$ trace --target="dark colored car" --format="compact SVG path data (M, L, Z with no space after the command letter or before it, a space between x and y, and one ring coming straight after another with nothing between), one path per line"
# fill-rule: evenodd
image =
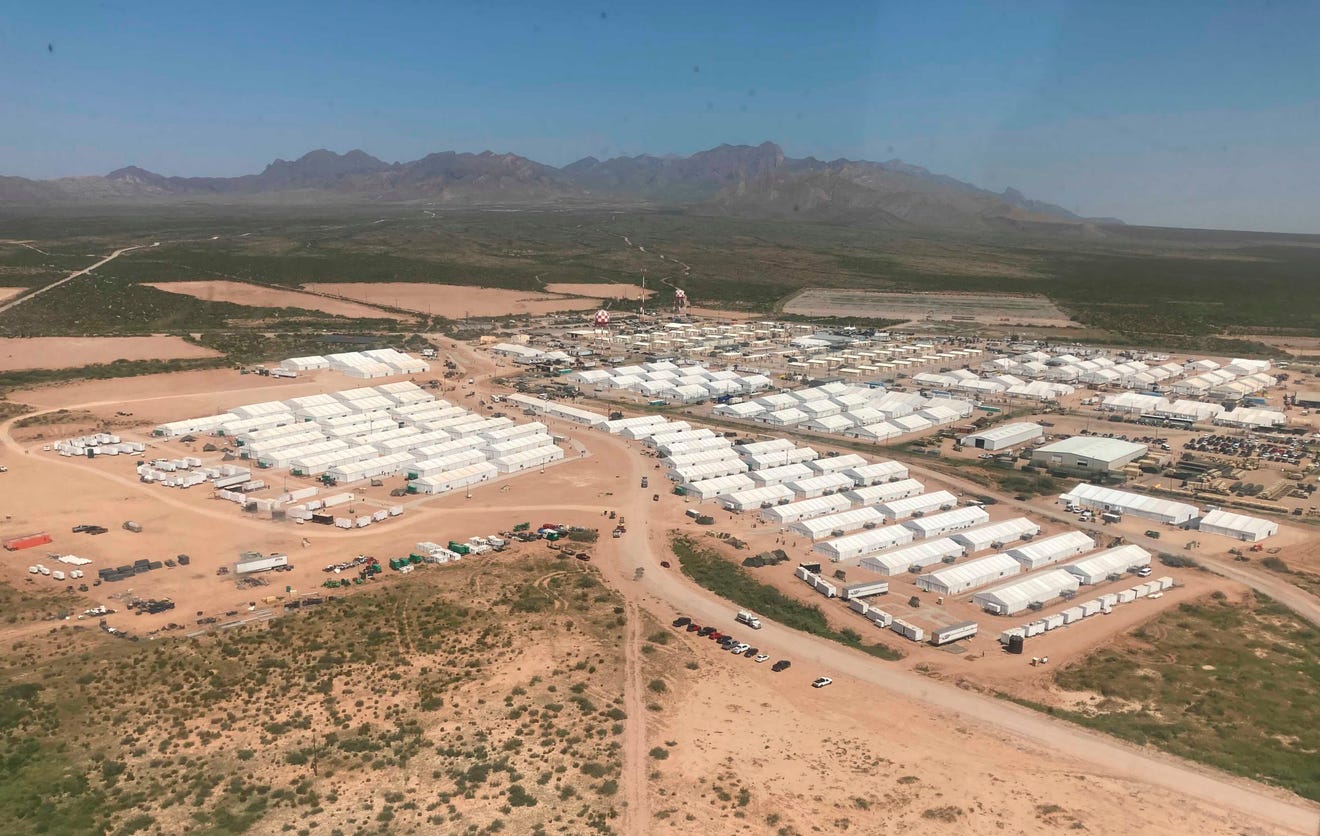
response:
M715 628L710 626L699 628L698 635L701 637L705 637L709 636L715 632Z
M725 636L719 640L719 644L723 647L728 647L736 643L735 639L729 636Z
M687 624L686 628L687 632L693 632L698 631L702 628L694 622Z
M787 669L791 666L791 662L787 660L781 660L772 665L772 670L776 672L781 672Z
M752 658L759 654L759 648L752 647L745 651L742 655L747 658Z
M671 564L667 561L661 561L660 565L661 565L662 568L666 568L666 569L670 568Z
M685 627L692 622L689 617L679 617L673 621L672 626L678 628Z
M590 561L591 557L589 553L578 553L576 556L577 559L583 561Z

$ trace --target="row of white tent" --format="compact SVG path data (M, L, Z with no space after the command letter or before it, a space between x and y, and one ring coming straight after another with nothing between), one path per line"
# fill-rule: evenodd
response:
M912 375L913 384L928 390L955 392L980 397L1000 395L1038 401L1051 401L1074 392L1076 387L1066 383L1040 380L1030 381L1008 373L999 373L982 377L967 369L955 369L948 372L928 372Z
M1223 365L1208 359L1193 360L1183 364L1168 361L1154 366L1141 360L1115 360L1099 354L1084 359L1061 348L1058 353L1035 351L1013 356L995 358L983 364L981 369L994 375L1003 375L1062 383L1137 389L1167 388L1175 394L1224 398L1245 396L1277 384L1277 379L1267 374L1272 365L1266 360L1234 359ZM1185 380L1170 382L1186 376Z
M1029 570L1028 561L1008 550L938 569L918 576L914 581L918 589L942 595L958 595L987 585L997 580L1018 575ZM1112 575L1126 573L1150 564L1150 553L1132 544L1089 554L1084 553L1094 546L1094 542L1078 550L1069 542L1067 551L1074 555L1083 554L1077 560L1061 567L1078 578L1080 584L1087 585L1103 582ZM1068 532L1057 537L1068 537L1082 532ZM1008 521L1023 524L1024 529L1028 523L1024 520ZM1063 553L1053 556L1054 562L1063 558ZM995 593L1005 596L1002 587Z
M718 405L713 411L717 415L780 427L790 427L860 439L877 443L959 421L972 415L973 406L969 401L940 397L930 398L914 393L892 392L833 381L820 386L767 395L749 401Z
M745 395L768 389L773 383L766 375L725 370L714 371L699 364L680 365L664 360L609 369L599 368L575 372L571 377L581 383L599 391L608 389L627 390L646 397L692 403L728 396Z
M518 424L508 417L487 418L433 396L411 382L402 381L378 386L234 407L222 415L161 425L156 434L171 435L210 430L218 434L233 436L242 456L264 467L287 469L296 476L322 477L343 484L405 473L412 479L410 487L417 492L439 493L563 459L563 450L555 445L544 424L533 422Z
M392 348L385 348L354 352L349 352L326 355L314 355L285 359L280 365L281 369L293 373L323 369L334 370L351 377L364 378L376 378L402 374L427 373L430 369L429 363Z
M1230 411L1219 404L1187 399L1169 400L1162 396L1149 393L1125 392L1106 396L1099 405L1100 410L1117 413L1149 416L1154 418L1196 422L1211 422L1220 426L1255 429L1283 426L1288 419L1282 411L1271 409L1240 406Z

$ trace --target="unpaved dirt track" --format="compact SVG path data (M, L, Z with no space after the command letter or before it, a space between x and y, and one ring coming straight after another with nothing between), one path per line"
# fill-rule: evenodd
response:
M141 244L119 249L95 263L87 267L71 273L63 279L41 288L27 295L4 304L0 306L0 315L11 309L36 297L69 282L94 270L115 259L124 253L140 248Z
M635 601L626 601L625 608L627 623L625 646L625 709L627 716L625 726L623 781L626 805L624 813L625 833L644 834L648 831L649 813L647 782L646 711L642 694L641 614Z

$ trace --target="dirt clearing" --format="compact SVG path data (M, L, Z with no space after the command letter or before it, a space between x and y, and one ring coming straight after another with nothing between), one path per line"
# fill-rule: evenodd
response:
M29 289L25 287L0 287L0 302L4 302L16 297Z
M561 311L585 310L598 307L598 300L570 297L538 292L414 282L391 283L321 283L304 285L309 291L327 293L348 299L374 302L398 308L453 318L543 314Z
M1045 297L1037 295L1019 295L952 293L904 293L846 289L812 288L801 292L785 304L784 313L808 316L829 316L908 320L952 320L987 323L1005 323L1044 326L1065 327L1077 325Z
M119 337L87 338L65 337L0 338L0 371L69 368L108 363L119 360L174 359L195 359L221 356L218 352L185 342L182 338L171 336L151 336L147 337Z
M654 288L647 288L644 292L640 286L627 283L617 282L615 283L552 283L545 285L546 290L551 293L605 299L637 300L644 295L648 299L655 294Z
M191 296L210 301L217 301L257 307L292 307L318 311L333 315L354 318L381 319L407 319L406 316L351 302L332 299L291 290L284 290L237 282L216 280L206 281L144 283L148 286L167 292ZM333 289L339 285L328 285Z

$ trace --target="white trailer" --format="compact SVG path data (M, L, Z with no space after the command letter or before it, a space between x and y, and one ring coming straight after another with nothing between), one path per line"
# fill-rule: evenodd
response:
M967 621L935 629L931 635L931 644L937 646L943 645L976 635L978 628L978 622Z

